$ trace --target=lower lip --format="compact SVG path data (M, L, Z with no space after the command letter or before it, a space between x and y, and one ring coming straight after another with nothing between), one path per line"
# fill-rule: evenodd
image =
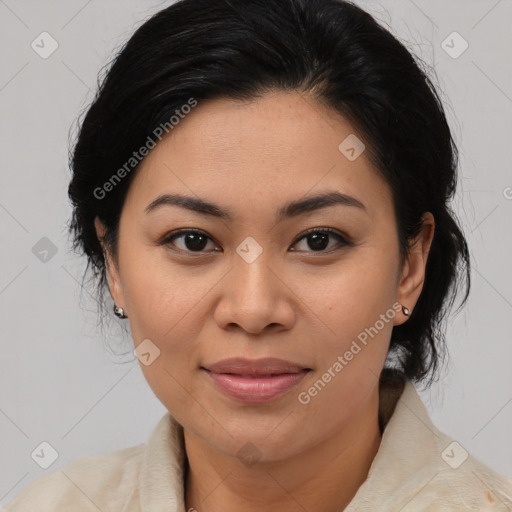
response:
M227 395L243 402L256 404L266 402L279 397L283 395L296 386L308 372L308 370L304 370L297 373L289 374L282 374L271 376L251 377L247 377L239 375L214 373L206 370L208 375L220 388Z

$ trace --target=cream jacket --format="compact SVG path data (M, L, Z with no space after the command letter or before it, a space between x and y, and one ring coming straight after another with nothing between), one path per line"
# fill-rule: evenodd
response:
M344 512L370 511L391 512L494 511L512 512L512 479L500 475L467 453L464 448L434 426L413 384L409 380L404 386L381 388L379 418L384 429L380 446L365 480ZM158 423L146 444L79 459L59 470L31 482L5 509L12 512L186 512L184 502L184 468L185 456L182 427L167 412Z

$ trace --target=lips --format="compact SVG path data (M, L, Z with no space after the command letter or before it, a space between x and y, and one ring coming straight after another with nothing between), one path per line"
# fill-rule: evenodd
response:
M232 358L224 360L205 366L205 369L215 373L225 373L248 376L264 376L284 374L297 373L305 369L309 369L294 363L280 359L274 358L267 358L255 360L240 358Z
M253 360L238 358L231 358L201 367L220 390L230 397L246 403L262 403L279 397L285 394L297 385L311 369L289 361L275 358L268 358Z

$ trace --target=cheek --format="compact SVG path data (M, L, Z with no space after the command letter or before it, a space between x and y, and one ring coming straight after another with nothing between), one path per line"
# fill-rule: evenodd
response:
M323 334L315 343L317 347L323 347L318 352L318 374L315 378L326 376L321 380L328 383L326 392L322 391L322 398L316 403L344 398L346 405L361 399L358 393L351 395L351 391L344 397L345 390L358 390L362 396L374 385L386 359L396 311L393 307L396 299L396 282L395 278L397 261L391 249L387 256L372 248L359 251L354 259L345 263L319 282L315 288L310 287L314 283L305 283L309 288L317 290L314 296L305 294L305 301L314 305L313 310L321 321L320 328ZM330 370L330 374L324 375Z
M148 367L141 362L140 366L149 385L161 402L170 410L180 413L189 409L191 405L190 393L194 391L192 377L197 371L197 363L200 350L199 342L203 328L204 311L201 299L207 292L208 288L203 281L202 286L195 286L190 283L185 287L175 280L164 285L161 280L148 277L139 289L140 283L133 283L130 299L131 308L138 313L129 319L135 346L148 338L158 349L158 356Z
M212 285L203 278L185 279L177 271L171 272L171 265L163 266L155 264L143 266L144 272L136 271L137 264L130 269L126 266L125 298L128 310L135 313L128 313L133 342L136 347L150 339L150 346L157 356L147 367L141 358L139 363L146 380L157 397L169 408L179 410L190 407L190 398L186 392L190 387L190 376L196 369L195 365L199 348L198 344L203 326L199 315L206 315L201 298L205 296Z
M186 324L188 337L193 338L195 332L200 327L198 323L190 322L190 318L196 315L196 310L212 285L211 275L193 268L180 267L170 261L165 254L165 250L158 248L151 248L128 254L124 262L124 274L126 278L123 282L123 291L128 310L137 312L130 316L130 323L135 340L147 338L153 338L172 345L173 340L182 338L178 334Z
M397 287L395 276L397 263L393 255L384 255L380 256L372 250L361 250L352 258L347 260L319 279L315 276L302 282L301 287L301 293L305 304L311 306L323 322L325 327L329 327L335 336L340 336L344 339L355 337L361 330L374 324L395 302Z

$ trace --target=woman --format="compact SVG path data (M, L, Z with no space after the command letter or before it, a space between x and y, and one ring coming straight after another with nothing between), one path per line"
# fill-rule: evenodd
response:
M71 163L74 174L68 191L74 208L70 229L98 278L99 293L109 290L117 317L128 320L137 356L150 387L168 410L146 444L79 460L29 485L9 506L10 511L147 511L357 511L508 510L512 505L512 482L483 464L433 425L412 383L433 383L444 353L443 321L461 284L469 291L469 257L466 241L449 206L456 186L457 152L436 89L404 46L362 9L342 0L183 0L159 12L138 29L114 61L83 121Z

